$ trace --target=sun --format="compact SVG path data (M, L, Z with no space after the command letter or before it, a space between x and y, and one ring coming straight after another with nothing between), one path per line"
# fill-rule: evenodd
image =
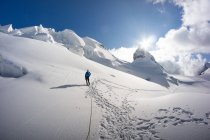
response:
M149 36L145 36L140 38L140 39L137 43L138 47L143 49L147 51L150 51L154 49L156 41L157 41L157 37L155 35L151 35Z

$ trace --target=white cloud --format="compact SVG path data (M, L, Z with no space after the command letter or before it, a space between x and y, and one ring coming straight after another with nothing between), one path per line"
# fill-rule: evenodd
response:
M206 61L207 60L203 58L202 55L198 54L195 55L190 53L182 53L178 55L168 55L167 52L163 51L154 51L150 53L155 57L156 61L160 63L164 68L167 72L175 74L180 74L190 76L197 75Z
M187 26L190 25L196 25L203 22L209 21L210 17L210 0L147 0L145 1L150 2L154 4L164 4L166 2L173 3L177 6L181 8L182 8L182 17L183 25Z
M184 74L182 70L181 69L180 65L172 61L166 60L167 61L159 62L159 64L163 66L165 70L169 73L178 74Z
M176 30L175 29L171 29L163 38L159 38L158 42L156 44L159 49L162 50L168 51L170 54L171 55L176 55L182 53L187 53L185 52L192 53L210 53L210 24L206 22L207 23L202 23L198 25L191 27L189 27L183 26Z
M176 74L178 72L187 75L195 75L199 71L200 67L202 67L206 60L199 55L201 53L206 53L210 54L210 22L209 24L210 18L210 0L173 0L174 4L182 8L182 26L178 29L172 29L167 32L165 36L159 39L156 44L157 50L152 53L158 62L160 62L166 70Z
M198 71L200 71L202 66L204 65L205 61L200 54L197 54L197 55L193 57L193 55L187 55L180 57L180 61L178 61L178 63L182 68L182 73L185 75L194 76L192 75L197 75L198 73Z
M183 9L182 19L183 23L183 25L196 25L200 23L208 21L210 18L210 0L173 0L173 1L175 4Z
M166 2L166 0L146 0L149 2L153 2L151 3L156 4L161 3L162 4Z

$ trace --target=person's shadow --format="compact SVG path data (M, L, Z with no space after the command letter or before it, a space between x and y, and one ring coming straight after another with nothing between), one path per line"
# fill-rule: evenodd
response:
M68 84L70 85L63 85L56 87L52 87L49 89L55 89L66 88L75 87L88 86L84 84L78 85L80 84L70 84L72 85Z

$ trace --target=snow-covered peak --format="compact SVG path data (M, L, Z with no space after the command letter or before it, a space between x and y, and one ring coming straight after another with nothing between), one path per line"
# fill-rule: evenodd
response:
M45 28L41 25L39 26L35 26L27 27L19 29L16 29L12 32L11 33L12 35L25 37L34 39L43 41L48 42L54 43L55 42L51 34L54 32L55 32L55 30L50 28Z
M201 70L201 71L197 74L202 75L205 73L206 73L206 72L210 67L210 63L208 62L207 61Z
M170 87L170 83L177 84L178 84L177 81L178 83L177 79L174 78L168 75L166 71L164 70L160 64L156 62L153 56L148 52L143 49L139 48L138 48L134 54L133 56L134 60L131 64L132 70L134 70L135 75L136 75L145 79L149 81L151 81L159 84L166 87ZM139 71L138 72L138 73L135 72Z
M84 53L85 51L84 56L87 58L100 63L110 66L115 65L111 62L116 61L116 59L109 51L104 48L103 47L102 43L99 42L94 39L93 39L89 37L84 37L83 39L85 43L84 51Z
M33 26L17 29L16 28L13 32L9 33L16 36L20 36L30 38L47 42L56 43L60 43L67 47L67 48L72 47L83 46L81 47L85 46L85 44L82 38L79 37L74 31L67 29L66 29L62 31L57 32L52 28L45 28L41 25L39 26Z
M89 37L84 37L83 39L85 42L86 46L89 46L94 48L99 47L103 47L102 43L100 43L94 39Z
M207 80L210 81L210 69L206 69L208 70L205 70L204 74L203 72L202 75L200 75L202 78Z
M205 64L205 67L210 68L210 63L209 62Z
M85 45L85 43L81 37L77 35L74 31L67 29L65 29L65 30L57 32L52 33L52 35L54 38L54 39L56 42L64 44L66 46L73 47L71 46L78 47L84 47Z
M49 32L48 28L44 28L41 24L40 26L35 26L27 27L19 29L24 35L24 36L29 37L33 36L37 34L42 33L49 34Z
M13 29L12 24L8 24L8 25L1 26L0 24L0 32L9 33L13 31Z
M148 52L141 48L138 48L134 54L133 57L134 61L137 59L149 59L153 61L155 60L153 56Z

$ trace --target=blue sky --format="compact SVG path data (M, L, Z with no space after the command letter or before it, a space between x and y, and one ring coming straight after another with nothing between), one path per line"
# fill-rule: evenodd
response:
M4 25L12 23L14 28L18 28L42 24L44 27L48 27L55 28L56 31L61 30L68 28L74 30L78 35L83 36L89 36L95 39L104 44L106 48L130 47L139 39L143 36L155 35L158 38L165 35L166 32L172 28L176 28L180 27L181 23L181 12L178 7L168 3L164 4L158 4L154 5L150 3L145 0L5 0L1 1L0 16L0 24Z

